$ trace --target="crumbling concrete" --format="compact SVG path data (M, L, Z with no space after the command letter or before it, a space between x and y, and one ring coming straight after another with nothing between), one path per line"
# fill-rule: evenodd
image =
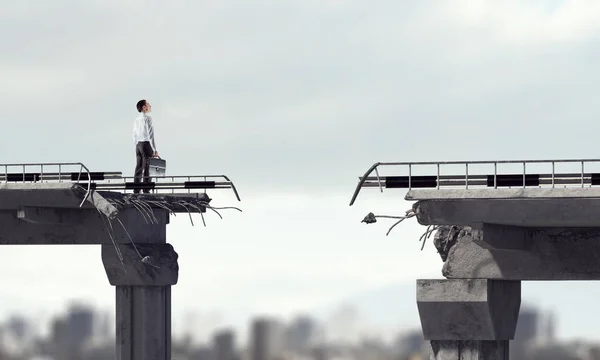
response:
M135 249L133 244L125 244L118 246L123 257L123 263L118 257L114 248L110 245L102 245L102 260L110 284L114 286L165 286L177 284L179 267L178 264L178 255L174 250L172 245L167 243L160 244L136 244ZM147 259L146 261L141 261L141 257Z
M448 254L451 248L456 244L460 233L463 227L455 226L441 226L436 232L434 236L434 245L438 251L441 257L444 262L447 260Z
M509 229L514 236L501 239L497 231L501 227L493 226L486 226L482 229L462 228L455 243L449 250L447 259L442 267L442 275L450 279L467 279L471 278L509 280L553 281L584 280L600 280L600 228L533 228ZM502 241L507 245L513 244L510 249L502 248ZM498 244L499 248L493 246L494 243Z

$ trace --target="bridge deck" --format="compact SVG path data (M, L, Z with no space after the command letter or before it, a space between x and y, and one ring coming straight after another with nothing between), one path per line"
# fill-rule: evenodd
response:
M427 200L457 200L462 199L466 200L507 199L555 199L560 198L564 199L589 198L600 198L600 188L596 187L587 187L583 188L577 187L569 187L567 188L524 188L502 189L445 189L435 190L427 189L411 190L407 192L405 199L410 201Z
M376 163L360 178L350 203L351 206L362 188L388 189L403 189L408 191L404 199L417 202L413 205L419 223L426 225L473 225L485 223L529 227L600 227L600 160L575 160L488 161L460 162L382 163ZM399 169L398 173L386 176L380 174L378 168L383 166Z
M206 194L207 189L231 189L239 202L239 195L232 181L225 175L192 175L151 177L150 183L135 183L132 177L124 177L121 172L91 172L83 163L34 163L30 164L0 164L0 211L19 211L24 208L37 208L72 209L76 208L91 209L95 208L108 216L115 216L119 208L137 207L141 206L153 208L167 208L174 212L204 212L212 199ZM132 193L136 190L146 190L150 193L136 195ZM134 200L141 200L142 204Z
M206 189L232 189L238 201L239 196L232 182L224 175L174 176L152 177L152 182L144 184L134 183L132 177L123 177L120 172L90 172L82 163L46 163L42 164L0 164L0 225L2 229L0 244L97 244L141 242L146 243L164 243L169 217L167 213L205 213L209 208L220 216L217 209L210 205L212 199L206 194ZM136 190L149 190L149 193L132 194ZM11 171L16 166L18 171ZM224 207L240 210L233 207Z

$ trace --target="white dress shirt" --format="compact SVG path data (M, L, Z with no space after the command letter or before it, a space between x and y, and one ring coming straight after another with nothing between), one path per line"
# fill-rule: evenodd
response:
M152 147L153 151L157 152L156 151L154 136L154 132L152 120L150 116L145 113L141 113L134 121L133 132L134 145L142 141L149 141Z

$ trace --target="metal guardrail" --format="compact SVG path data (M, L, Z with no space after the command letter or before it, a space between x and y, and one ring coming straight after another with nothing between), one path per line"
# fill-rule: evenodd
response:
M352 206L362 188L379 188L382 193L384 188L404 188L410 190L421 188L436 189L461 188L468 189L485 187L496 189L500 187L538 187L575 186L580 187L600 185L600 172L585 172L585 166L593 163L600 164L600 159L570 159L566 160L512 160L490 161L458 161L436 162L378 162L372 165L359 180L349 205ZM380 176L378 169L383 166L401 167L408 171L406 175L386 176ZM463 166L465 173L453 175L441 175L441 168L446 165ZM493 166L493 173L483 174L469 174L469 167L485 165ZM499 173L498 168L500 164L519 165L523 171L516 173ZM547 173L527 173L528 166L535 165L551 165L551 171ZM580 171L560 173L556 171L556 164L575 164ZM436 171L435 175L414 175L415 169L421 169L426 166L435 166ZM376 176L370 176L374 171Z
M159 194L164 193L175 193L176 190L186 190L190 193L195 189L203 189L205 193L207 189L232 189L238 201L241 201L238 191L234 184L227 175L175 175L173 176L151 177L151 183L134 183L134 177L122 177L117 181L113 182L109 181L105 183L93 183L92 187L99 190L115 190L124 191L138 189L147 189ZM221 181L215 180L220 179Z
M188 194L194 190L203 189L206 194L206 189L232 189L238 201L241 201L237 188L227 175L191 175L150 177L151 183L136 183L133 177L123 177L121 172L91 172L82 163L31 163L29 164L0 164L4 169L4 173L0 175L0 182L46 183L51 182L72 182L78 184L82 181L86 181L87 192L80 206L82 206L92 190L120 191L126 193L130 190L146 190L160 194L167 192L173 193L177 190L187 190ZM69 166L79 166L78 172L69 171ZM15 166L20 171L15 171Z
M54 180L61 182L68 179L78 184L83 180L87 180L87 189L86 194L80 205L81 208L89 196L91 189L92 176L89 170L83 163L77 162L65 162L63 163L26 163L0 164L0 168L4 167L4 173L0 175L0 180L6 183L11 182L40 182ZM79 167L78 171L74 172L68 172L69 168L75 167ZM13 172L10 168L18 168L21 172ZM51 172L46 171L50 168Z

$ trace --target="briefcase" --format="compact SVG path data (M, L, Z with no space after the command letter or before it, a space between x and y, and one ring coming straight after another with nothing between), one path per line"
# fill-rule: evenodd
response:
M166 172L166 160L165 160L161 158L150 158L148 159L149 169L149 176L152 177L161 177L165 176Z

